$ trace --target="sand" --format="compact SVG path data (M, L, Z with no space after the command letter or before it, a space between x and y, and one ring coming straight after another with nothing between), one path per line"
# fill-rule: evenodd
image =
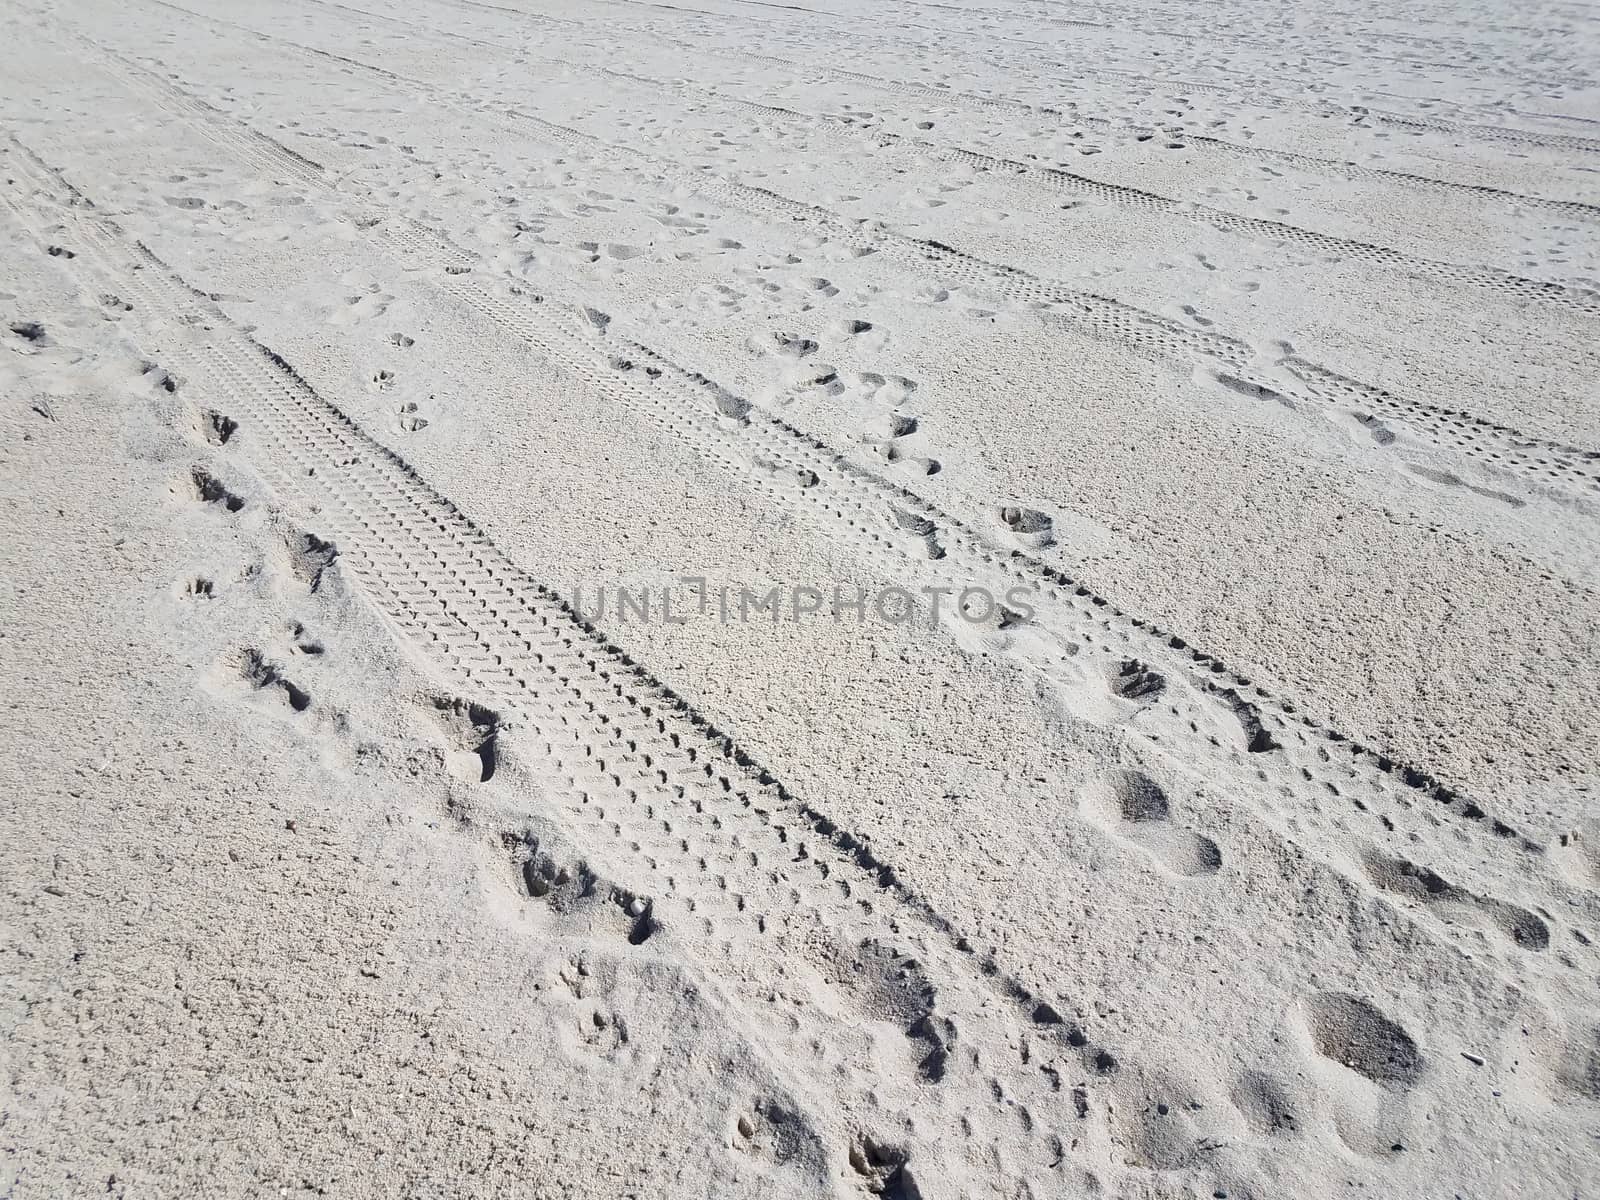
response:
M1600 600L1600 8L1584 3L1326 6L706 0L4 2L0 64L0 683L7 701L0 759L0 1196L771 1197L1577 1197L1600 1193Z

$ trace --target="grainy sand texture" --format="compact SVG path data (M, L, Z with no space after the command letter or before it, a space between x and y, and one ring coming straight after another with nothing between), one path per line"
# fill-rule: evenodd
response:
M1577 0L1282 4L1259 0L0 0L0 1196L948 1200L1600 1197L1600 2Z

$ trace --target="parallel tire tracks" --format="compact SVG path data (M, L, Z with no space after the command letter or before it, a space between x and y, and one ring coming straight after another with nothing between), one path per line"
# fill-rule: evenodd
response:
M1258 770L1263 743L1283 752L1292 768L1371 819L1374 802L1393 815L1380 817L1389 833L1418 793L1499 837L1526 844L1514 828L1453 788L1309 717L1296 705L1156 623L1126 611L1084 582L1024 551L999 545L977 527L904 487L857 466L828 444L615 330L604 317L525 293L498 294L482 284L481 260L446 237L406 217L375 211L357 221L376 245L413 266L432 266L440 290L620 403L659 424L698 455L742 476L765 492L776 506L816 512L832 532L848 537L869 560L899 573L928 566L930 545L937 545L945 578L984 583L998 596L1015 584L1036 590L1044 604L1038 619L1060 639L1113 667L1133 657L1189 684L1206 702L1206 710L1173 707L1178 727L1213 730L1218 709L1267 735L1208 734L1211 749L1237 769ZM264 172L334 192L338 190L315 164L142 70L125 68L129 82L158 96Z
M1153 90L1163 89L1216 95L1260 107L1307 111L1320 117L1337 117L1361 124L1389 126L1415 132L1435 133L1452 137L1581 153L1600 153L1600 139L1468 122L1455 122L1359 106L1301 99L1222 85L1149 76L1132 71L1087 67L1073 69L1080 76L1120 81ZM652 8L691 15L698 20L732 16L650 0L607 0L612 3L638 8ZM840 14L788 5L784 7L853 24L860 23ZM851 45L870 43L888 46L886 40L857 32L850 36ZM1040 57L1041 67L1058 69L1063 65ZM1038 44L1009 40L1032 51L1042 49ZM656 31L638 30L650 36L659 36Z
M763 63L783 69L789 76L853 82L885 92L946 104L958 104L980 111L1008 112L1050 122L1064 122L1107 137L1147 142L1160 138L1173 142L1175 148L1192 148L1210 155L1282 163L1298 169L1352 179L1368 179L1437 193L1465 195L1566 218L1600 223L1600 206L1581 201L1552 199L1479 184L1466 183L1275 148L1237 143L1175 128L1162 128L1088 114L1072 101L1058 107L887 78L838 66L799 61L749 51L737 53L712 50L703 45L672 38L636 26L607 25L607 37L621 32L729 61ZM453 6L475 8L518 16L531 23L589 29L587 22L532 13L474 0L440 0ZM380 19L408 23L329 0L310 1Z
M633 160L712 199L775 224L804 227L815 234L944 284L1034 310L1041 319L1119 346L1152 361L1211 372L1222 385L1247 396L1344 411L1399 422L1437 446L1538 482L1600 492L1600 453L1539 438L1453 408L1402 398L1292 354L1264 364L1245 341L1219 332L1196 329L1117 300L1072 288L1004 264L993 263L943 243L902 234L874 222L855 221L829 210L606 140L507 105L495 105L501 116L535 129L554 144ZM312 57L357 68L413 95L421 91L481 119L481 110L426 83L352 58L237 25L253 36L284 45ZM151 1L188 15L199 16L163 0ZM188 100L187 94L161 80L163 86Z
M28 227L66 228L75 256L70 265L129 301L139 347L180 369L245 430L244 444L268 478L314 527L329 533L359 588L398 636L482 701L510 712L542 757L563 830L591 852L632 861L648 885L641 910L818 953L880 961L888 981L919 980L920 1011L906 1033L937 1063L914 1086L951 1079L940 1100L923 1097L928 1153L944 1138L961 1142L969 1115L986 1110L1014 1145L1003 1176L1016 1186L1062 1162L1067 1141L1078 1144L1111 1115L1109 1106L1074 1110L1040 1065L1059 1060L1061 1073L1132 1083L1142 1076L1138 1064L1120 1061L1057 1014L1072 1008L1011 976L905 884L866 842L794 796L733 741L516 565L461 511L303 379L285 359L246 334L152 253L95 212L92 202L18 142L5 151L6 200ZM955 1019L965 1039L989 1047L1024 1046L1021 1060L978 1062L958 1052ZM1008 1114L1020 1103L1036 1114L1022 1129ZM713 956L700 967L713 977L731 968Z
M1591 316L1600 315L1600 294L1583 288L1527 278L1492 267L1430 259L1383 246L1203 205L1174 199L1129 186L1107 183L1059 168L1003 158L961 147L945 146L880 130L851 118L814 114L754 101L703 88L693 88L698 93L763 116L867 142L884 149L906 149L920 156L1010 178L1053 192L1074 195L1138 212L1196 222L1250 239L1302 249L1338 259L1352 259L1364 265L1395 270L1423 279L1483 290L1514 303L1541 303ZM604 74L648 85L669 86L651 78L607 69Z
M958 146L944 145L883 130L855 118L812 113L745 98L702 85L673 82L613 68L579 66L568 59L528 56L658 91L663 90L709 98L724 105L844 140L862 140L883 149L898 150L1009 179L1052 193L1073 195L1147 215L1191 221L1249 239L1302 249L1321 256L1354 260L1366 266L1399 271L1423 279L1482 290L1515 304L1545 304L1591 316L1600 316L1600 294L1588 289L1524 277L1497 268L1432 259L1372 243L1159 195L1136 187L1105 182L1058 167L1006 158ZM414 34L424 33L420 26L337 4L329 6L400 25ZM446 38L511 53L516 48L438 30Z

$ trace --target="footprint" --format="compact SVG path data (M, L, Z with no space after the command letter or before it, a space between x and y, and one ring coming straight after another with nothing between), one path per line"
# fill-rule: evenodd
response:
M916 513L893 505L888 505L888 512L891 519L893 528L909 534L920 542L925 557L933 562L945 557L945 551L938 539L938 529L934 522Z
M626 1047L629 1041L626 1022L616 1012L594 1008L578 1020L578 1037L586 1049L603 1056L614 1055Z
M755 1102L748 1113L740 1115L735 1122L733 1148L760 1160L765 1164L807 1170L819 1179L826 1178L830 1156L815 1123L798 1109L776 1100L762 1099ZM851 1153L852 1164L860 1156L868 1181L887 1181L887 1175L870 1169L872 1164L866 1153L853 1146ZM879 1189L878 1194L886 1196L915 1196L921 1193L901 1191L896 1192Z
M357 324L383 315L396 297L383 291L375 284L369 284L364 291L345 297L340 305L336 306L329 318L329 323L340 326Z
M1126 658L1120 662L1108 674L1107 685L1112 694L1122 699L1147 704L1162 694L1167 686L1167 678L1141 661Z
M1460 488L1484 498L1493 500L1514 508L1526 507L1527 500L1501 491L1472 484L1451 472L1408 463L1404 465L1406 470L1428 482L1442 487Z
M1245 1071L1230 1093L1230 1099L1249 1127L1255 1133L1268 1136L1291 1134L1299 1130L1300 1120L1295 1107L1282 1084L1272 1076L1258 1071Z
M216 446L226 445L238 430L238 424L232 418L213 410L205 410L199 414L196 420L196 430L207 443Z
M1244 749L1250 753L1264 753L1281 748L1281 744L1273 738L1262 719L1258 708L1243 698L1234 688L1216 690L1215 695L1225 703L1238 724L1244 740Z
M918 419L910 415L890 412L881 415L866 424L863 435L865 441L888 441L909 436L918 430Z
M797 360L813 354L818 350L819 344L813 339L783 332L773 331L766 331L760 334L752 335L747 342L749 349L756 353Z
M1022 507L1009 506L999 509L999 519L1020 543L1027 547L1037 549L1049 546L1053 540L1053 521L1050 516L1038 510Z
M1590 1027L1578 1031L1575 1035L1561 1040L1552 1055L1551 1077L1559 1099L1577 1099L1589 1102L1600 1102L1600 1028Z
M1220 851L1214 840L1173 825L1170 800L1162 787L1140 770L1119 770L1085 788L1079 809L1087 820L1136 846L1173 874L1187 878L1213 875L1223 863Z
M923 456L905 454L895 446L887 442L878 442L873 445L873 452L883 461L909 473L920 476L930 476L938 473L942 468L938 460Z
M309 634L305 627L299 622L289 622L287 629L290 655L302 655L320 657L325 653L324 645Z
M923 1083L940 1083L951 1067L957 1032L954 1022L937 1011L935 988L915 959L876 939L867 939L851 949L840 949L819 965L820 972L834 990L849 1000L858 1018L888 1023L903 1033L904 1040L912 1045L913 1073Z
M281 693L281 699L295 712L304 712L311 704L310 694L287 679L280 668L266 659L259 650L247 649L240 653L238 663L240 676L255 690L261 692Z
M1396 435L1390 427L1375 415L1360 412L1352 414L1354 419L1368 434L1374 443L1380 446L1392 445L1396 440Z
M659 930L650 899L603 879L582 862L571 864L561 861L544 848L539 837L530 831L501 834L501 843L510 854L514 871L526 896L540 901L550 910L562 916L581 918L593 936L610 932L637 946L643 944Z
M829 364L814 363L784 372L781 384L790 397L804 396L809 393L816 393L829 398L838 398L846 393L846 385L835 368Z
M455 750L448 763L456 776L476 782L489 782L495 774L499 759L498 739L503 723L499 714L481 705L461 699L436 698L431 702L435 720L453 746Z
M1570 829L1558 835L1553 852L1554 860L1568 878L1581 886L1592 889L1600 889L1600 820L1590 819L1575 829Z
M326 542L310 533L296 532L285 536L274 551L281 567L293 578L304 584L311 593L316 594L323 585L324 575L338 556L338 550L332 543Z
M1317 1053L1381 1086L1404 1089L1415 1083L1423 1071L1424 1060L1414 1041L1404 1029L1367 1001L1345 993L1324 993L1309 997L1303 1002L1306 1025Z
M245 505L244 499L231 491L202 467L196 467L171 486L174 494L191 499L199 503L220 505L232 514L240 511Z
M851 1145L848 1157L851 1166L871 1194L887 1197L919 1197L924 1194L912 1175L907 1151L891 1143L863 1135Z
M151 361L145 361L140 364L141 375L154 386L169 394L177 394L181 381L156 363Z
M399 406L397 423L401 430L408 433L415 433L427 428L430 423L427 419L418 415L418 405L414 402L405 402Z
M1364 868L1373 883L1384 890L1431 906L1463 907L1478 910L1488 917L1502 933L1517 945L1527 950L1542 951L1549 946L1550 934L1548 925L1533 913L1514 905L1488 897L1477 895L1449 882L1429 869L1401 858L1392 858L1369 851L1363 857Z

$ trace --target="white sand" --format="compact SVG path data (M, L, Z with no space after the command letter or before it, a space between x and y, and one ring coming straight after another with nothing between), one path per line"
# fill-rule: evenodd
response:
M1600 7L1587 3L1305 7L961 2L544 0L3 2L0 204L0 683L4 688L0 1196L767 1197L1573 1197L1600 1194L1600 635ZM919 594L913 622L792 609L858 586ZM778 589L786 612L737 620L739 589ZM650 620L616 608L621 588L651 590Z

